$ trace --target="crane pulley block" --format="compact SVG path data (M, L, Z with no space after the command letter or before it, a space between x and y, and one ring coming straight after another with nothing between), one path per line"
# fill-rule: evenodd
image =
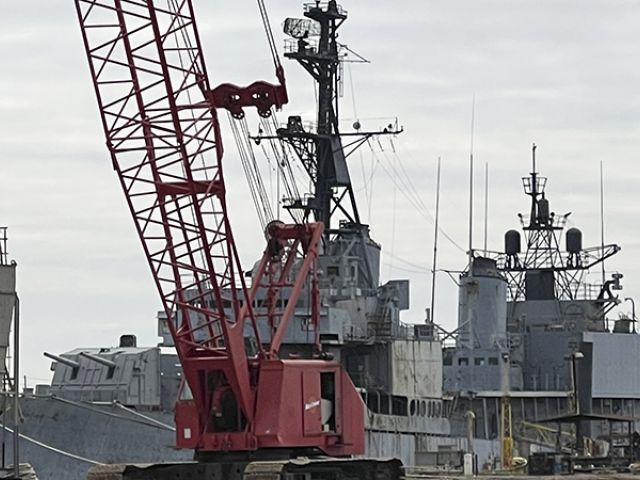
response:
M257 81L248 86L243 88L229 83L222 84L205 94L214 108L223 108L229 111L234 118L239 119L245 118L243 108L248 107L255 107L259 115L264 118L271 117L271 108L281 109L283 105L287 103L288 99L286 87L284 84L276 85L262 81Z

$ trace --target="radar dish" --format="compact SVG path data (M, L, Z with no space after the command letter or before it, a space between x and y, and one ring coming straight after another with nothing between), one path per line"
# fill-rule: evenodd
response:
M291 18L287 18L284 23L283 30L285 34L297 39L302 39L311 36L316 36L320 34L321 27L317 21L309 19Z

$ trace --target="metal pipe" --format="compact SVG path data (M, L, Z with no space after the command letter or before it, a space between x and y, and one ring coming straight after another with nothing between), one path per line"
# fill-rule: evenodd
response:
M467 453L474 455L474 434L475 420L476 416L473 410L472 402L470 408L470 409L465 412L466 423L467 445ZM471 396L471 402L473 401Z
M13 409L14 425L13 438L14 476L16 479L20 479L19 472L20 457L19 454L19 369L19 339L20 311L20 301L17 292L15 295L14 320L14 388Z
M473 149L474 136L475 116L475 94L474 94L472 106L471 119L471 134L470 145L469 168L469 222L468 229L469 227L468 238L468 262L469 276L472 276L473 250L473 182L473 170L474 166Z
M636 321L635 308L635 304L634 299L630 297L626 297L625 300L631 302L632 308L632 321L633 327L632 333L636 333Z
M100 364L108 367L109 368L114 368L116 367L116 363L108 359L95 355L85 352L81 352L78 354L93 361Z
M4 469L6 466L5 456L6 450L6 423L7 401L7 396L2 394L2 413L1 418L2 432L1 441L2 445L1 450L1 467ZM3 380L3 393L5 390L5 382L6 376Z
M484 250L484 254L486 257L488 249L487 245L488 235L488 211L489 207L488 200L489 175L489 171L488 162L485 162L485 174L484 197L484 240L483 244Z
M603 163L604 162L600 161L600 211L601 243L601 249L604 250L605 242L605 235L604 212L604 191L603 168ZM604 258L601 263L601 271L602 281L603 286L606 280L606 276L605 263Z
M46 352L43 352L44 356L49 358L59 363L63 364L72 368L79 368L80 364L77 362L73 360L63 357Z
M572 391L574 407L574 413L577 417L581 415L580 401L578 379L578 375L577 360L584 358L584 354L580 351L576 351L571 353L569 357L571 370ZM578 455L582 455L584 446L582 436L582 429L581 420L576 420L576 450Z
M434 316L435 302L436 274L437 268L437 254L439 231L439 222L440 200L440 187L441 165L441 158L438 156L437 169L436 194L436 209L435 213L434 236L433 262L432 269L431 301L431 306L430 319L431 323L435 323L435 314Z

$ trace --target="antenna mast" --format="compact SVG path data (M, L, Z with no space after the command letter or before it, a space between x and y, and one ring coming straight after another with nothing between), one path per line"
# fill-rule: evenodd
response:
M488 225L488 193L489 177L489 173L488 162L485 162L485 184L484 191L485 195L484 202L484 244L483 246L484 250L484 254L486 257L488 249L487 247Z
M605 236L604 213L604 196L603 167L603 163L604 162L600 161L600 205L601 227L601 248L604 249L605 243ZM604 285L606 280L605 264L604 259L601 263L602 284Z
M469 271L471 271L473 256L473 169L474 163L473 158L474 136L475 112L475 94L474 94L472 103L471 122L470 154L469 165L469 228L468 251L468 261Z
M536 163L536 145L534 142L532 145L532 161L531 184L531 193L530 193L532 200L531 208L531 212L529 224L530 227L534 225L536 221L537 217L538 184L537 180Z
M440 190L441 158L438 156L437 169L436 192L436 209L434 231L434 249L433 254L432 275L431 298L431 322L435 321L434 313L435 303L436 269L437 271L437 250L439 227L439 214Z

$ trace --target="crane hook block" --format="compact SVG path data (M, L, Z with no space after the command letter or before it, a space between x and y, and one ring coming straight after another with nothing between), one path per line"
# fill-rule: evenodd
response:
M288 97L285 84L276 85L263 81L257 81L246 87L241 87L228 83L222 84L207 93L207 97L209 101L214 108L223 108L229 111L234 118L239 119L244 118L243 107L255 107L261 117L268 118L271 114L271 108L281 109L283 105L287 103Z

